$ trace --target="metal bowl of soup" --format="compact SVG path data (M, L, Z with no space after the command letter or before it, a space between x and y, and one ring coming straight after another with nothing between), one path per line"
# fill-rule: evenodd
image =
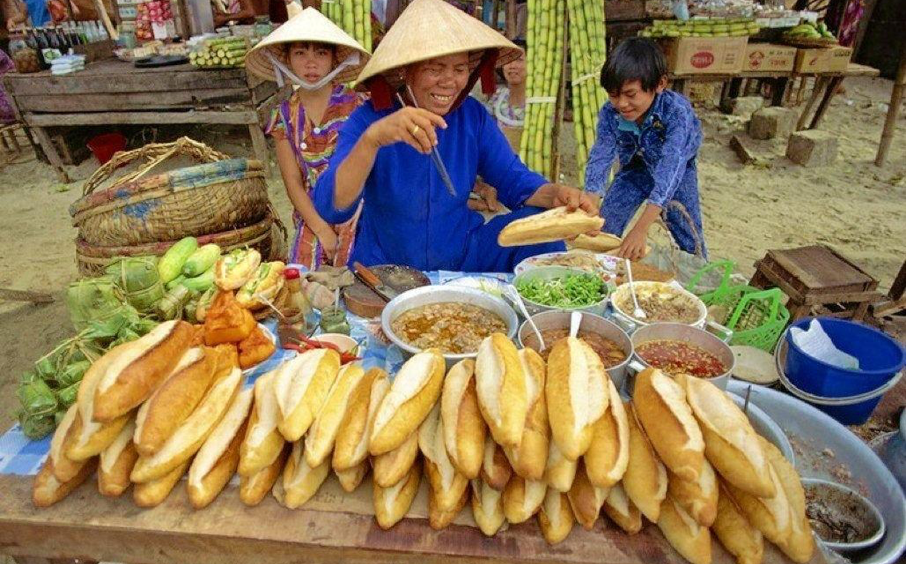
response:
M634 352L634 363L643 369L650 367L658 368L669 374L683 373L708 379L720 389L725 390L735 363L735 357L729 346L716 336L702 329L679 323L656 323L637 329L631 338ZM634 377L630 377L629 389L630 393L634 388Z
M633 351L632 343L628 335L616 324L598 315L583 312L577 337L584 339L599 355L611 379L618 390L623 386ZM568 335L570 326L571 312L551 311L533 315L532 319L542 334L546 346L545 351L540 351L545 358L556 341ZM521 326L518 333L519 343L523 348L531 348L538 351L540 347L535 332L527 320Z
M426 348L437 347L441 349L448 368L464 359L477 357L478 344L489 334L495 332L505 333L510 339L514 339L518 326L518 319L513 309L502 299L477 289L453 286L426 286L404 292L389 302L384 309L381 316L382 330L392 343L398 347L407 359Z

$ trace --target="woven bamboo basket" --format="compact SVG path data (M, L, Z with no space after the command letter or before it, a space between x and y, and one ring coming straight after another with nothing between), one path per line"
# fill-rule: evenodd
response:
M286 229L277 216L271 212L267 214L263 220L250 226L198 237L199 245L214 243L220 246L224 253L233 249L249 247L258 250L264 260L286 260ZM76 239L76 253L79 272L84 276L89 277L101 275L106 266L119 258L135 256L162 255L178 240L129 246L101 246L93 245L81 239Z
M268 200L263 164L257 160L233 159L185 136L172 143L150 144L136 150L118 153L107 163L98 169L84 185L82 197L70 206L73 225L79 228L79 239L90 245L109 247L142 245L177 240L183 237L219 233L260 223L267 216ZM189 156L201 164L152 175L150 171L165 161L177 155ZM141 159L145 161L137 170L117 177L106 188L99 190L119 168Z

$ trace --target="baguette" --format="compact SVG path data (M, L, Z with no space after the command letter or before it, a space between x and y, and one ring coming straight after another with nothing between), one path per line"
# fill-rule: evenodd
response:
M469 488L465 488L460 498L453 509L446 511L442 511L438 508L434 495L429 495L428 503L428 514L430 527L435 530L442 530L451 524L456 517L462 510L469 499Z
M110 497L118 497L130 486L130 474L139 456L133 441L135 425L131 420L128 425L124 427L119 436L100 455L98 470L98 489L102 495Z
M806 497L798 474L792 465L774 445L759 436L759 440L772 468L775 472L789 504L791 517L790 534L786 542L778 546L790 559L799 564L803 564L811 560L815 549L815 544L810 521L806 513Z
M705 527L710 527L713 523L717 513L718 487L716 474L709 463L705 461L700 475L700 479L696 482L689 482L668 471L668 495L700 524Z
M305 438L305 449L304 453L306 461L312 468L320 466L326 459L329 463L339 428L346 414L349 404L350 397L364 377L365 373L360 364L349 364L340 369L323 405Z
M549 545L559 544L568 537L575 523L575 519L566 494L552 489L548 489L543 503L538 515L538 521L543 536Z
M515 474L509 481L503 493L503 504L505 516L508 522L515 524L525 522L537 513L546 496L547 484L543 481L528 481Z
M431 490L431 495L439 512L448 512L453 510L468 486L468 480L453 466L444 444L445 431L440 413L441 409L439 402L421 425L418 436L419 447L423 455L424 472Z
M417 354L405 362L393 380L389 391L382 401L375 416L369 442L369 452L374 456L390 452L404 443L419 427L440 397L445 373L445 362L439 349L431 348Z
M375 484L384 488L389 488L398 483L407 475L416 460L419 449L418 440L418 432L413 432L402 445L390 452L376 456L372 459L373 469L373 476Z
M137 506L144 508L149 508L157 506L164 501L185 473L190 462L186 460L163 476L153 480L142 483L136 483L133 490L133 499Z
M368 461L363 461L358 465L351 468L336 471L337 478L344 491L351 493L355 491L363 481L368 472L369 466Z
M200 347L194 347L187 350L164 382L139 409L136 418L134 442L137 450L142 457L152 457L188 416L195 410L211 383L217 363L213 353Z
M488 437L485 443L482 468L480 475L481 480L490 487L498 491L503 491L508 482L513 474L512 469L501 447L494 442L492 438Z
M717 515L712 526L712 530L726 550L735 557L738 564L761 564L764 550L762 534L748 520L723 486L720 486Z
M588 344L576 337L568 337L554 344L549 357L546 384L546 396L553 441L566 459L575 461L589 449L592 440L594 424L604 415L609 403L609 379L600 358Z
M229 374L214 382L195 410L179 427L152 457L140 457L135 466L131 475L131 481L141 483L161 479L184 462L188 462L199 449L230 407L239 391L242 381L241 371L234 368Z
M593 426L591 443L584 457L585 464L589 479L594 486L601 488L611 487L622 479L629 462L629 427L626 411L618 392L612 381L608 377L608 387L609 397L608 408Z
M633 407L627 406L627 419L629 423L629 461L622 482L627 495L632 502L646 518L655 523L658 521L661 505L667 494L668 484L668 476L665 468L655 454L653 448L644 433L638 421Z
M629 534L635 534L641 531L643 523L640 510L629 500L622 483L616 483L610 490L603 506L604 511L610 519L620 527L625 532Z
M637 375L633 397L637 416L656 452L667 468L683 479L694 482L699 479L704 460L704 442L700 428L686 400L684 388L662 370L648 368Z
M309 429L323 406L340 369L340 361L339 352L329 349L312 349L286 362L274 371L272 386L281 418L278 422L278 429L285 439L290 442L298 441Z
M295 509L301 506L314 496L329 474L330 465L328 460L323 460L320 465L311 467L303 455L304 447L303 441L294 443L293 448L284 468L283 479L277 483L281 488L275 488L275 496L281 504L290 509ZM278 491L282 492L282 495L278 495Z
M341 471L356 468L366 461L368 457L368 444L369 432L380 403L391 386L386 372L378 368L373 368L367 371L350 398L346 414L338 429L332 461L332 465L337 474Z
M519 354L526 377L527 402L528 410L522 440L518 446L504 449L514 471L528 481L543 481L550 443L550 427L548 419L547 404L544 391L546 379L546 366L541 356L532 349L520 349Z
M612 234L603 232L599 232L593 236L583 233L579 235L571 241L569 246L574 249L583 249L592 251L598 253L605 253L618 248L622 245L622 238Z
M755 496L739 488L728 482L725 483L727 492L740 508L749 521L760 531L766 539L778 546L785 546L791 537L793 532L791 507L786 493L774 468L770 467L769 472L776 489L775 495L771 498L763 498Z
M475 369L475 361L467 358L453 366L446 376L441 397L441 415L444 432L443 440L451 462L458 472L468 480L477 478L481 470L487 426L482 418L479 406L474 375Z
M276 369L258 378L254 386L254 401L247 426L247 430L240 451L240 462L237 473L244 477L250 477L272 465L282 451L285 440L283 435L277 430L281 417L273 386Z
M498 236L498 244L503 247L522 246L571 239L578 235L592 231L600 230L604 224L604 220L598 216L592 216L581 210L567 211L567 207L557 207L531 216L513 221L503 228Z
M669 495L663 502L657 524L667 540L681 556L693 564L710 564L712 559L710 533L708 528L701 525L676 503Z
M417 461L410 468L407 474L397 483L387 488L382 487L375 482L373 489L373 502L376 521L381 528L386 530L391 528L405 516L418 492L420 482L421 470L420 465Z
M494 536L505 523L505 517L502 492L492 487L481 479L470 481L471 489L471 502L473 517L476 523L483 534L489 537Z
M480 409L494 439L499 444L505 447L514 447L521 444L528 407L526 384L526 377L515 345L503 334L495 333L483 340L478 349L475 368L476 388Z
M725 480L742 490L759 497L772 497L775 492L768 470L769 463L759 443L759 438L743 411L721 390L707 380L683 375L677 379L684 387L689 404L701 428L704 440L706 457Z
M247 389L239 392L223 417L207 438L195 457L189 470L187 490L190 501L195 509L200 509L210 504L224 488L238 468L241 444L245 435L247 421L253 398L253 390Z
M174 368L191 344L194 334L194 328L185 321L176 320L163 322L148 333L132 343L114 359L97 384L94 401L93 419L102 423L108 423L128 413L147 399Z
M64 483L76 477L81 472L84 460L78 461L70 459L66 454L70 445L75 442L79 427L73 425L78 417L78 407L74 403L66 412L56 429L51 441L49 455L53 460L53 469L54 475L59 482Z
M560 492L565 493L571 489L577 470L578 462L569 460L565 458L557 447L555 443L551 443L544 476L544 480L548 486Z
M52 458L48 457L34 481L32 499L35 506L39 508L48 507L62 500L87 479L93 473L96 466L96 459L91 459L84 462L79 471L73 478L65 482L61 482L55 477Z
M290 443L282 443L277 455L270 464L257 472L249 476L242 476L240 473L240 499L242 503L248 506L257 506L274 487L283 470L290 451Z
M600 514L601 509L609 493L609 487L605 488L596 487L590 482L584 463L580 462L571 488L567 495L575 519L587 530L592 530Z

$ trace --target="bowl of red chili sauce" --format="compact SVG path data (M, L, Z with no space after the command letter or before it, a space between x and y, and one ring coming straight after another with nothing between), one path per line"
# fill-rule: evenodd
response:
M679 323L656 323L638 329L631 337L634 353L634 359L646 368L654 367L674 376L681 373L709 380L721 389L725 388L735 364L735 357L729 346L717 337L702 329Z

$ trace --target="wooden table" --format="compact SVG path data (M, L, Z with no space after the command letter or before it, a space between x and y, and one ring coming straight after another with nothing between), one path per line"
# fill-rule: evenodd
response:
M84 70L69 75L53 76L47 71L31 74L10 73L3 79L20 121L30 128L63 182L69 181L59 156L45 129L51 126L77 126L119 124L230 124L247 126L256 158L267 164L267 143L260 126L261 119L277 101L276 83L249 77L243 69L200 70L187 64L168 67L140 69L115 58L88 64Z
M31 505L31 477L0 475L0 551L23 563L38 564L59 558L109 560L134 564L241 564L252 561L256 564L341 563L348 564L472 562L606 564L685 564L684 560L667 544L656 527L650 524L640 533L630 537L600 519L593 531L587 531L576 525L567 541L550 548L542 538L535 519L520 525L513 525L489 539L472 527L456 524L440 532L431 530L424 519L405 519L389 531L380 530L371 516L355 513L344 502L349 494L324 499L334 476L304 508L292 511L282 508L270 496L258 506L250 509L239 502L237 492L229 488L209 507L199 512L190 509L183 481L159 507L145 511L132 505L130 491L118 500L99 496L94 480L90 480L57 505L40 511ZM765 545L764 564L790 563L772 546ZM713 564L734 564L735 560L713 541ZM825 562L817 552L811 564ZM355 492L362 497L369 492Z

